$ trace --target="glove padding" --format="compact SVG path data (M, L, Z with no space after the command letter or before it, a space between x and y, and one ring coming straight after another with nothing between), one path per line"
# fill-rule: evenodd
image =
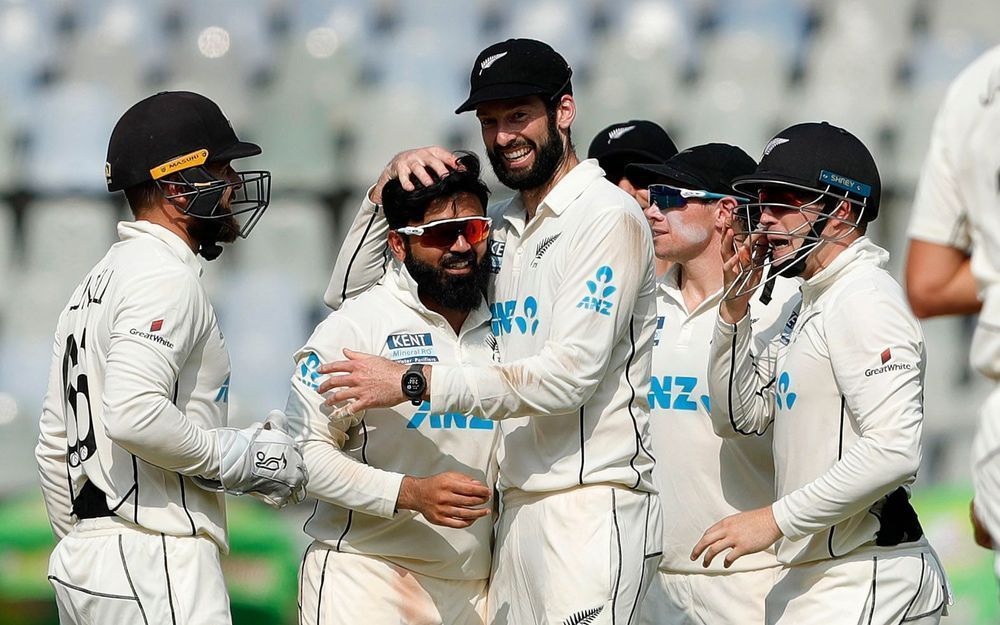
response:
M220 473L218 481L195 476L195 480L203 489L235 495L250 494L277 508L302 501L305 497L308 478L303 457L294 441L285 431L285 415L277 410L270 413L265 424L257 423L245 429L227 428L217 428L210 431L215 438L220 460Z

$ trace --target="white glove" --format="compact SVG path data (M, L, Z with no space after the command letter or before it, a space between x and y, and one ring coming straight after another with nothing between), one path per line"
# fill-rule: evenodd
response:
M294 441L285 431L285 414L276 410L269 413L266 423L256 423L245 429L227 428L217 428L210 431L215 437L220 460L220 472L218 481L195 476L195 481L204 489L236 495L250 494L277 508L305 499L307 476L304 460Z

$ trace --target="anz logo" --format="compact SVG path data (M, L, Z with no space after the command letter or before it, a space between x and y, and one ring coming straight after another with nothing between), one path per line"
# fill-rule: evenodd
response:
M517 299L494 303L490 305L492 316L492 331L495 336L517 333L523 335L528 334L533 336L536 332L539 324L538 315L538 303L535 297L527 296L519 307Z
M698 385L698 378L687 376L653 376L650 381L652 385L648 397L650 408L668 409L686 411L696 411L699 407L699 401L704 410L710 413L710 397L704 393L697 397L698 402L691 399Z
M778 379L776 399L779 409L791 409L796 401L797 394L789 391L790 385L790 377L788 372L782 372Z
M587 280L585 285L590 295L585 295L578 304L577 308L594 311L598 314L609 316L614 303L610 299L611 295L616 291L616 287L612 285L613 272L610 266L605 265L598 268L593 280Z
M317 371L320 364L320 360L317 354L310 352L307 358L300 360L297 373L300 380L305 384L314 390L319 390L321 374Z
M429 402L424 400L409 420L406 429L418 429L423 425L432 429L468 429L491 430L495 427L493 421L479 417L455 412L441 413L431 413Z

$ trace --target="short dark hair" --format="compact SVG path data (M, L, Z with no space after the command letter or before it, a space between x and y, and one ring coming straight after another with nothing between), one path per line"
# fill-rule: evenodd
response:
M429 205L436 199L443 197L449 197L465 192L474 195L480 202L485 213L490 192L487 186L480 178L480 160L471 152L459 152L458 162L460 166L441 178L430 172L435 179L431 186L425 186L418 181L411 178L416 187L413 191L404 191L398 179L394 178L385 184L382 191L383 210L390 229L395 229L407 226L412 222L422 221Z
M162 193L156 181L149 181L123 189L130 208L134 216L138 217L141 213L157 204L162 197Z

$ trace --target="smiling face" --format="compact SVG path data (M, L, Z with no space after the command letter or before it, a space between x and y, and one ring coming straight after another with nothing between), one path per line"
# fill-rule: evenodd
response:
M420 296L429 298L447 308L465 311L471 310L482 301L484 290L490 275L489 259L487 255L488 238L472 244L460 233L451 241L443 245L432 245L429 238L390 231L389 236L390 247L395 257L403 262L418 286ZM465 217L482 217L485 213L484 207L476 196L467 192L460 192L451 196L438 197L431 201L425 212L424 219L419 222L411 222L409 226L421 226L444 220Z
M566 152L565 138L561 130L567 128L572 116L567 119L562 113L562 103L550 111L539 96L484 102L477 107L477 116L480 122L485 147L495 174L504 185L514 190L528 190L541 187L551 179L562 162ZM568 99L572 104L572 97L564 96L564 102Z

